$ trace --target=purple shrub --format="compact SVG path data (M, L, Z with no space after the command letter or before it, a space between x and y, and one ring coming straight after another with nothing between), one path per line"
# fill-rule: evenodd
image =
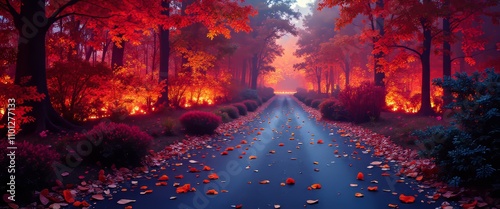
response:
M181 123L185 129L188 134L201 135L214 133L215 129L222 123L222 119L218 116L213 113L200 111L190 111L183 114L179 119Z
M244 116L248 114L247 108L245 104L241 103L234 103L236 104L231 104L238 109L239 115Z
M253 100L246 100L242 102L247 108L247 111L252 112L256 111L256 110L258 107L259 106L257 102Z
M136 126L131 126L124 124L111 122L107 123L103 122L93 127L93 129L79 136L79 140L95 139L97 141L96 146L89 157L91 161L98 161L105 165L110 165L114 164L118 166L126 166L139 165L142 159L148 152L151 142L152 144L153 137L142 131Z
M3 183L0 187L5 193L11 187L6 183L9 183L11 173L8 171L15 171L15 184L16 202L26 203L34 200L33 199L34 191L37 190L48 187L55 177L52 167L52 164L60 159L60 155L48 146L39 144L34 144L27 142L16 142L15 146L17 150L11 150L7 149L8 145L6 140L2 140L0 143L0 149L4 150L6 153L0 155L0 165L5 168L5 172L0 172L0 178ZM14 157L15 167L8 168L11 164L11 157ZM15 152L14 156L9 155L11 151Z

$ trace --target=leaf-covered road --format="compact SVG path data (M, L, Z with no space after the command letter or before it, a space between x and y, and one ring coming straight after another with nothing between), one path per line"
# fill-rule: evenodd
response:
M374 161L380 161L386 164L382 158L373 157L369 147L362 149L356 149L356 137L342 136L337 128L312 118L289 96L276 96L272 103L254 119L236 133L219 137L208 143L207 147L189 151L182 159L166 161L164 165L166 169L155 168L156 172L148 173L139 178L130 180L117 188L112 200L101 201L94 205L95 208L122 208L129 205L136 209L167 208L178 209L191 208L200 209L205 208L218 209L234 207L240 205L244 208L274 208L276 204L284 208L372 208L389 208L389 204L395 204L402 208L431 208L440 207L439 203L430 204L426 194L434 194L432 189L422 189L414 179L402 179L394 175L399 169L395 162L387 162L390 167L389 171L383 171L380 166L367 167ZM174 183L189 184L197 191L178 194L173 186ZM399 200L399 194L417 195L415 203L405 204ZM167 186L156 186L159 176L168 175ZM218 173L219 179L203 183L210 173ZM124 205L116 204L119 199L132 199L137 201ZM146 186L154 192L141 195L141 186ZM295 185L283 185L288 177L295 179ZM206 195L208 189L216 189L218 195ZM378 191L367 191L367 186L378 186ZM364 180L356 180L358 172L364 173ZM308 205L306 200L319 200L318 204ZM311 184L321 184L321 189L311 189ZM211 167L213 171L202 171L204 165ZM220 154L231 146L234 151L227 151L227 155ZM201 172L189 173L190 167L195 168ZM365 197L354 197L357 192L362 193ZM131 180L138 181L137 186L131 185ZM389 172L391 176L383 176L382 172ZM128 190L124 192L120 191L122 186ZM175 179L179 175L183 175L183 179ZM249 158L256 155L256 159ZM177 197L172 201L170 197ZM244 139L247 143L241 143Z

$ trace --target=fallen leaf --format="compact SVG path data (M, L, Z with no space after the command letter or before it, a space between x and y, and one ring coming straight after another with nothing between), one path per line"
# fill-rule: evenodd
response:
M101 194L94 194L96 195L92 195L91 198L95 200L104 200L104 196Z
M216 190L212 189L209 190L205 193L208 195L217 195L218 193Z
M307 202L307 204L313 205L311 204L316 204L320 201L317 199L315 200L309 200L305 201Z
M163 175L157 180L161 181L165 181L169 180L169 179L167 175ZM132 184L134 184L134 182L133 180ZM136 185L137 183L138 182L135 183Z
M357 192L359 193L355 193L355 197L362 198L360 197L364 197L364 194Z
M402 194L400 194L399 199L401 202L406 203L414 203L415 201L415 197L413 196L407 195L409 196Z
M311 186L312 189L321 189L321 185L317 183L313 184Z
M378 189L378 187L376 186L368 186L367 189L369 191L377 191Z
M215 180L219 179L219 175L218 177L217 173L212 173L208 175L208 178L211 180Z
M75 200L73 196L73 195L70 190L67 189L63 191L63 196L65 200L67 203L71 203L75 202Z
M357 177L356 176L357 180L364 180L364 174L362 172L358 172Z
M292 178L287 178L286 180L286 184L290 185L294 185L295 184L295 180Z
M117 203L122 205L134 202L136 202L136 200L128 199L121 199L117 201Z

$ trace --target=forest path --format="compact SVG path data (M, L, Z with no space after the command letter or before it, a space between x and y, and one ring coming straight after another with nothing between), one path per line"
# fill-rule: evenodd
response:
M232 134L233 140L228 136L221 136L209 143L210 147L188 151L191 157L168 162L170 166L163 170L158 169L155 175L167 174L170 178L167 186L156 186L157 178L148 179L144 178L136 179L139 186L146 186L154 192L140 196L140 188L131 189L130 182L119 186L129 189L125 192L117 191L112 200L101 201L94 205L95 208L124 208L116 203L121 199L133 199L138 201L129 204L135 209L167 208L176 209L215 209L230 208L241 204L245 208L274 208L274 205L279 205L283 208L338 208L342 209L359 208L389 208L388 204L396 204L401 208L435 208L440 206L440 202L429 204L426 194L433 194L433 189L422 189L415 180L406 178L402 184L396 181L401 178L394 175L399 169L395 162L388 162L390 176L382 176L383 170L378 166L367 168L374 161L385 161L381 158L374 157L372 152L363 152L355 147L355 137L343 136L331 125L313 118L290 96L278 95L268 107L242 129ZM178 194L173 186L174 182L191 185L196 188L196 192ZM399 194L417 195L415 203L411 204L400 203ZM208 178L208 173L217 173L220 178L204 185L203 180ZM204 165L210 166L213 170L196 173L188 173L189 168L194 167L201 171ZM294 178L295 185L281 185L288 178ZM378 192L367 191L367 186L378 186ZM219 195L206 195L208 189L215 189ZM321 189L307 190L313 184L321 184ZM363 181L356 179L358 172L362 172L365 176ZM227 151L228 155L220 155L228 147L233 147L234 151ZM318 204L308 205L306 200L319 200ZM354 195L359 192L365 195L360 198ZM175 179L174 176L183 175L183 179ZM200 162L192 164L188 160L194 160ZM246 140L248 144L241 144L242 140ZM172 166L176 163L183 163L179 166ZM174 195L176 200L169 200ZM250 160L249 156L257 156ZM325 143L318 143L321 139ZM267 180L266 184L260 183Z

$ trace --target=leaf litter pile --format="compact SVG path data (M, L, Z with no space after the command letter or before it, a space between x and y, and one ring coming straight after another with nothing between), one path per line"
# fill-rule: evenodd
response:
M435 166L430 160L418 159L417 152L403 149L395 145L387 138L349 124L318 121L319 115L318 111L299 104L291 98L279 96L263 105L258 111L220 126L216 136L186 137L183 141L169 146L157 153L153 152L145 159L144 166L132 170L124 168L113 168L113 172L107 173L100 171L97 179L86 180L83 176L80 184L71 186L59 184L50 190L43 190L40 194L41 203L50 208L155 208L159 206L178 208L296 208L302 207L329 208L335 206L341 208L451 208L459 204L464 208L481 207L482 201L475 199L464 199L458 203L448 200L457 197L457 193L425 174Z

